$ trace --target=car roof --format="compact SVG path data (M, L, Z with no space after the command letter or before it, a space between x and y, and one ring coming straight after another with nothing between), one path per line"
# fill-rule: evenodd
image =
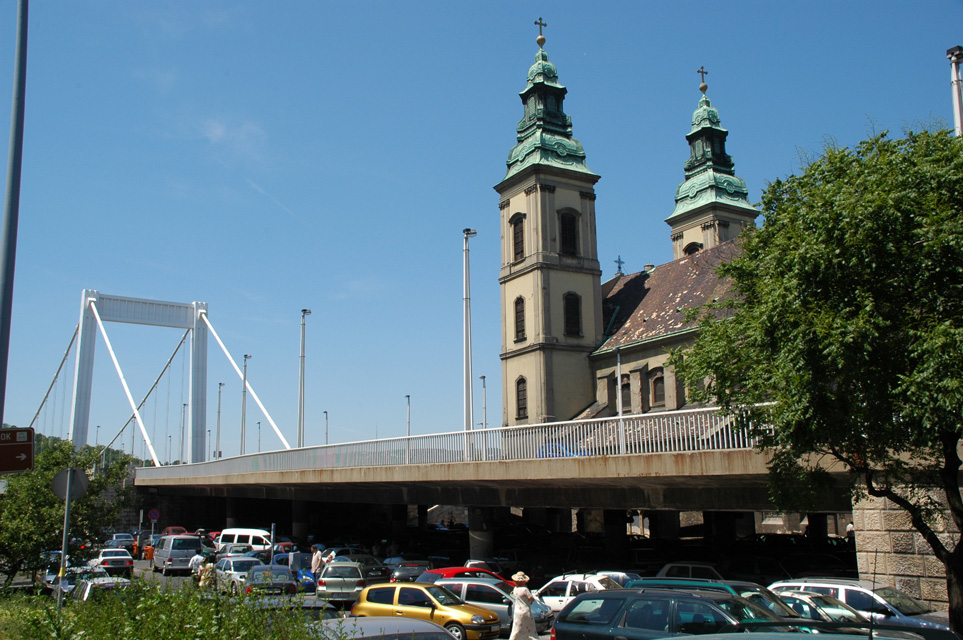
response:
M435 632L448 633L442 626L430 621L416 618L388 616L371 616L364 617L322 620L321 625L327 630L336 632L339 637L351 638L368 637L376 637L382 635L393 635L414 633Z
M494 586L502 584L507 584L507 581L502 580L495 578L480 578L472 576L463 576L459 577L443 578L433 584L445 586L447 584L461 584L465 583L474 584L484 584Z
M799 578L785 579L774 582L773 585L788 585L795 584L816 585L823 584L832 586L859 587L871 590L890 585L885 585L881 583L868 580L863 580L827 577L823 578L819 577L812 577L808 578Z

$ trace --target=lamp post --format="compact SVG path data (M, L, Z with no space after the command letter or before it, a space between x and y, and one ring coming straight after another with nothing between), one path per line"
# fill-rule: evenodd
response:
M407 426L406 431L406 435L409 439L410 437L410 395L406 393L405 397L407 402L407 417L406 422Z
M261 421L257 421L258 444L258 451L260 454L261 448Z
M956 137L963 136L963 96L961 96L961 83L960 64L963 59L963 47L959 46L955 46L947 50L946 54L951 64L951 82L953 103L954 127Z
M407 402L406 434L406 464L410 463L410 395L406 393L405 397Z
M211 459L211 430L207 428L207 439L208 451L207 460L210 461Z
M185 403L182 406L182 411L181 430L180 437L179 456L179 460L184 461L184 440L185 436L186 416L186 410L189 404Z
M218 397L217 414L216 431L215 452L215 457L219 458L222 457L220 445L221 421L221 401L222 389L225 383L219 381L218 386Z
M471 324L469 260L469 238L476 236L478 232L467 227L463 230L464 240L464 264L463 269L464 281L463 286L464 300L464 422L466 431L472 430L473 426L472 364L471 357Z
M323 411L325 418L325 445L328 445L328 411L324 410L326 411Z
M99 431L101 427L100 425L96 425L95 447L95 448L99 447Z
M304 380L305 372L305 320L306 316L311 314L311 309L301 309L300 355L299 401L298 424L298 448L304 447L304 402L305 384Z
M252 356L249 354L244 354L243 359L242 390L241 428L240 454L244 456L245 450L246 424L246 404L247 382L247 362Z
M171 460L171 450L172 436L168 434L168 448L167 455L168 465L170 465L172 461Z
M483 429L487 429L487 399L486 376L481 374L480 379L482 383L483 397L483 416L482 425Z

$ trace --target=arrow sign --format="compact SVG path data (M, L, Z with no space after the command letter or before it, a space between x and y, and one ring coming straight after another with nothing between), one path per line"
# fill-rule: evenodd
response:
M30 428L23 429L19 428L12 428L8 429L0 429L0 474L20 472L33 468L34 446L34 430Z

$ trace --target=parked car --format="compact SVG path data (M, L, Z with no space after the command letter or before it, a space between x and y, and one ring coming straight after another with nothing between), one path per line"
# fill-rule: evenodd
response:
M413 583L409 584L382 584L365 587L351 609L352 616L401 616L433 621L441 625L457 640L486 640L497 637L499 627L497 615L490 610L468 604L443 587L430 584Z
M773 583L769 588L778 594L787 591L800 591L827 594L839 599L854 609L878 622L904 626L930 640L958 640L959 636L949 629L947 613L934 610L918 600L890 586L866 580L837 579L827 578L801 578Z
M233 594L238 594L245 590L248 573L253 567L262 565L261 561L253 558L229 556L221 559L215 564L215 584L219 590L229 591Z
M341 618L323 620L316 627L320 636L327 640L453 640L453 636L443 627L430 621L407 617L398 617L379 616L375 617Z
M262 550L271 548L271 534L267 530L246 528L228 528L219 533L216 543L216 549L219 554L225 545L232 544L249 545L251 550Z
M390 578L390 582L413 582L425 571L429 569L431 565L428 561L416 560L404 561L393 570Z
M172 535L182 535L190 533L187 530L187 529L181 526L168 526L161 530L160 534L161 536Z
M274 564L289 567L294 574L295 578L299 585L299 589L307 593L314 593L316 589L315 577L311 571L311 553L296 552L298 553L289 553L276 554L274 557Z
M279 565L253 566L248 572L246 579L245 593L285 595L294 595L298 593L299 585L290 569Z
M124 588L130 585L131 581L127 578L112 576L93 577L89 576L78 580L70 593L70 599L81 602L85 602L118 588Z
M93 567L99 567L103 569L110 575L123 575L129 577L133 574L133 559L130 553L124 549L102 549L96 557L90 560L88 564Z
M643 640L681 635L698 635L759 629L765 631L788 631L786 627L781 626L782 620L760 607L740 597L721 592L711 592L647 589L640 590L620 589L581 594L570 602L558 615L553 626L553 639L558 640L608 640L618 638L629 640Z
M721 591L742 597L767 609L776 616L787 619L793 619L798 618L798 614L791 608L776 594L761 585L752 582L735 580L721 580L686 578L650 577L631 581L625 586L632 588L678 589L689 591Z
M565 574L556 577L549 581L534 594L547 604L553 611L558 612L567 604L579 594L621 588L619 584L607 576L600 576L593 574Z
M430 569L426 569L416 580L417 582L432 583L444 578L466 577L495 579L510 584L514 589L515 583L487 569L475 567L458 566L460 567L449 567Z
M392 570L372 555L368 554L348 554L336 556L331 564L343 562L354 562L360 564L362 568L362 573L367 584L375 584L381 582L389 582L391 577Z
M363 567L360 563L352 562L332 562L322 569L320 575L316 579L316 596L331 602L338 603L354 602L366 584L362 571Z
M205 538L194 535L182 535L165 535L158 540L157 545L154 549L150 565L153 571L159 571L165 576L171 573L178 572L186 574L190 572L189 561L196 553L199 548L203 553L213 553L213 544Z
M135 541L135 539L133 535L129 533L111 533L104 541L102 545L105 548L122 548L132 553Z
M63 580L59 581L61 590L66 594L71 593L79 581L89 579L103 578L110 577L108 573L100 567L82 566L67 567ZM43 579L44 591L49 593L55 596L58 583L58 579L59 565L47 570Z
M514 601L511 594L514 586L505 581L489 578L462 577L445 578L433 583L439 586L443 586L468 603L490 609L498 615L501 635L506 636L510 633L513 622ZM547 604L536 598L530 608L539 634L547 633L556 615Z
M720 580L725 578L712 563L701 562L673 562L663 565L656 574L656 577L699 578Z

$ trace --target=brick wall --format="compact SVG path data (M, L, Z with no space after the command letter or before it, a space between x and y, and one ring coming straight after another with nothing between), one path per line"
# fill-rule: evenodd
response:
M853 520L856 531L856 542L859 573L862 579L874 579L879 582L891 585L927 603L936 609L944 611L948 609L948 604L944 568L922 536L913 529L908 514L886 499L867 498L854 505ZM951 518L941 517L933 526L949 549L953 549L959 536Z

